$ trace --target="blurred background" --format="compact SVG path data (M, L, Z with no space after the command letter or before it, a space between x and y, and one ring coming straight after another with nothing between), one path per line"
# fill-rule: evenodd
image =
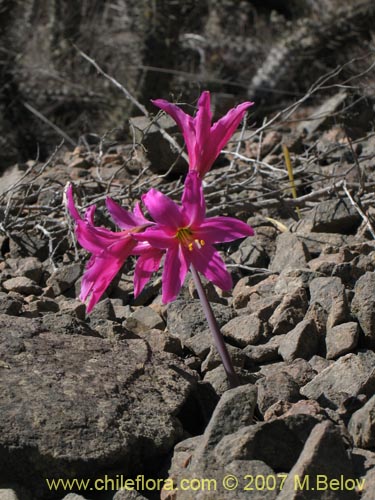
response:
M82 55L80 50L94 60L100 68L126 88L140 103L153 112L150 99L161 97L194 105L202 89L211 89L215 111L220 114L239 101L250 98L257 100L253 120L258 121L303 95L318 78L340 65L346 65L337 82L344 81L365 70L364 77L356 81L356 91L372 96L374 79L372 71L368 71L374 49L374 0L209 0L0 0L0 172L10 165L32 159L45 160L64 136L67 147L72 148L85 138L86 142L109 133L116 141L129 141L128 118L140 113L118 88L101 74Z

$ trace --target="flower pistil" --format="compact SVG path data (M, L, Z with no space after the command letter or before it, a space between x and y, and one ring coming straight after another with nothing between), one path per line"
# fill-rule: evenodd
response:
M176 233L176 238L178 239L179 243L188 248L190 250L188 251L193 251L194 245L194 244L199 248L203 247L205 243L204 239L200 239L194 238L194 236L193 231L188 227L182 227L184 228L179 228Z

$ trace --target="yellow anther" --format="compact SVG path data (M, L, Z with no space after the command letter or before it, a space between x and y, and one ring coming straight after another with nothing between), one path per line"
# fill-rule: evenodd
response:
M201 246L204 246L205 244L205 242L202 238L200 241Z
M189 243L188 247L189 251L192 251L193 249L193 243Z

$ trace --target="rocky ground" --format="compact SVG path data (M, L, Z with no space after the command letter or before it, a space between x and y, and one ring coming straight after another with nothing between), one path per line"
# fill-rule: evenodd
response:
M145 117L132 121L137 133L129 146L105 141L66 152L61 146L46 164L31 161L14 169L11 184L3 177L0 204L0 499L33 499L191 499L374 499L375 486L375 234L372 226L374 173L373 103L342 90L321 99L320 107L294 107L256 130L249 121L247 130L239 131L206 179L208 214L237 215L254 227L257 236L219 247L235 279L233 294L224 294L207 283L207 291L243 385L230 391L190 277L176 302L164 307L161 302L159 275L135 301L131 283L134 262L130 260L89 317L77 298L87 254L75 245L72 225L64 209L63 190L67 182L74 181L79 206L98 204L97 223L110 227L103 201L107 193L128 207L152 185L178 198L181 192L181 174L187 167ZM45 479L138 477L163 479L178 488L182 479L203 478L216 480L217 490L175 490L127 492L69 489L49 492ZM289 145L298 198L292 197L281 144ZM223 487L223 477L234 476L240 481L235 489ZM311 489L296 487L296 477L302 481L309 476ZM318 475L329 481L328 487L316 491ZM167 123L166 130L179 140L174 128Z

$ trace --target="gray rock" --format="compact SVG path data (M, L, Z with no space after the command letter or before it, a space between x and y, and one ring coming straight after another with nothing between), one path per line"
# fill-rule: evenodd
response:
M281 303L275 310L269 320L269 323L273 329L273 334L276 335L287 333L295 327L299 322L303 320L307 308L308 302L306 292L304 288L299 288L293 292L286 294L283 298Z
M342 295L345 290L342 282L340 278L336 277L319 277L312 280L309 287L310 291L311 303L317 302L328 312L331 308L333 300L337 297Z
M278 235L276 242L276 251L269 267L272 271L278 272L293 269L305 268L310 257L308 250L304 243L298 239L298 238L294 233L286 232Z
M285 337L285 335L278 335L271 338L267 343L254 346L250 345L244 348L243 351L251 362L258 364L275 361L279 359L278 349L281 343Z
M339 325L335 326L327 330L326 341L327 359L334 359L353 350L357 346L359 334L358 324L354 322L349 322Z
M73 287L78 279L81 277L83 267L81 262L65 265L58 269L48 278L47 282L47 286L51 286L56 296L61 294Z
M250 315L244 315L233 318L221 328L222 335L237 345L243 347L256 344L264 338L265 330L263 322L259 319L258 314L254 313Z
M96 322L105 319L113 321L116 321L116 315L111 300L107 297L105 297L96 304L94 308L90 313L89 317L90 323L94 328L96 323Z
M207 329L207 323L200 301L194 301L176 300L169 305L167 311L167 326L170 333L179 337L184 341L197 333ZM231 320L234 315L233 310L228 306L215 303L211 305L220 328Z
M350 433L351 434L355 445L362 448L375 448L375 396L374 394L364 406L353 414L349 422L348 428Z
M228 475L234 475L238 480L238 486L232 491L225 490L222 486L220 492L226 500L247 500L249 497L249 488L254 488L251 491L251 500L276 500L279 482L279 479L276 474L270 467L260 460L235 460L224 467L222 478Z
M354 290L355 294L351 304L351 308L352 312L358 320L365 337L366 343L369 347L375 347L375 274L372 272L367 272L356 282Z
M240 309L249 306L249 312L256 312L257 310L258 303L267 298L274 298L275 296L274 290L279 276L273 274L269 275L265 274L264 279L256 284L251 283L251 280L247 277L240 279L235 286L233 290L233 307L236 309Z
M145 340L150 346L153 351L160 351L172 353L183 357L183 349L179 338L172 335L166 331L162 331L159 329L151 329L144 332L136 334Z
M349 234L354 232L360 225L362 221L359 214L347 199L341 199L337 200L332 200L322 201L316 205L313 209L306 214L303 221L305 225L309 225L310 232Z
M22 276L26 277L30 279L36 283L39 284L42 278L43 272L43 266L41 262L37 258L33 257L26 257L21 259L17 262L16 273L17 276Z
M263 415L268 408L278 401L296 402L301 398L298 384L296 382L288 373L281 371L282 372L277 372L258 380L256 384L258 389L258 403L259 409Z
M301 389L301 393L308 398L318 400L322 406L336 409L344 400L350 396L356 396L362 393L372 395L375 389L375 353L371 351L361 351L357 354L348 354L340 358L331 365L318 374Z
M4 281L2 285L5 290L9 292L16 292L22 295L42 295L43 289L30 279L25 277L15 277Z
M216 394L220 396L224 394L230 387L222 364L213 369L207 372L204 377L204 381L210 384L216 393ZM240 380L242 384L247 384L251 383L253 384L259 379L259 375L251 373L246 370L242 370L236 367L236 373Z
M287 334L281 342L278 352L285 361L292 361L297 358L310 359L313 355L317 353L319 342L319 337L314 320L303 320L292 330Z
M222 360L215 345L211 346L208 354L201 366L201 370L203 374L213 369L222 364ZM246 360L246 356L244 352L240 349L230 345L226 345L234 367L243 368Z
M313 233L308 229L305 234L301 232L299 226L303 226L303 221L300 221L300 223L297 223L298 232L295 233L297 236L306 246L311 255L318 255L322 252L325 247L331 247L335 250L338 250L344 246L348 241L350 237L341 234L333 233L329 233L325 232L321 233L314 231Z
M87 498L82 496L75 493L70 493L65 496L64 497L62 500L87 500Z
M42 321L45 328L45 331L49 331L57 334L64 335L72 335L76 334L94 336L99 336L90 326L89 324L85 322L80 320L69 314L63 313L48 313L43 316Z
M13 489L6 488L6 489L1 488L0 491L0 500L21 500L19 496L17 494Z
M129 331L136 333L144 332L150 329L157 329L162 330L165 328L165 324L163 320L152 308L148 307L139 307L125 320L124 325Z
M195 451L192 465L197 464L212 451L215 446L221 441L223 437L253 423L254 413L257 401L257 390L255 386L251 384L247 384L227 391L222 395L206 428L199 446Z
M3 292L0 292L0 314L7 314L13 316L18 316L20 313L22 309L22 302Z
M45 329L40 321L17 318L4 315L0 318L0 357L9 368L0 370L0 478L28 484L38 498L45 484L44 477L92 477L106 469L119 466L129 475L148 460L156 460L170 451L175 443L185 435L179 416L193 400L197 381L176 356L152 351L143 339L135 339L115 342L90 336L41 333Z
M127 490L123 489L121 490L120 490L114 495L113 500L147 500L146 498L137 491L135 490Z
M261 268L266 267L268 263L268 259L267 254L262 246L257 239L257 237L250 237L242 241L239 247L238 251L234 252L231 256L235 263L245 265L251 267L256 267Z
M206 329L185 340L184 341L184 345L202 360L206 357L211 347L214 343L213 339L212 334L209 329Z
M364 477L360 478L362 482L363 490L362 488L363 494L362 492L361 500L373 500L374 493L375 489L375 468L371 469L373 470L368 471L366 475Z
M331 360L327 360L327 359L317 355L314 355L309 361L309 363L313 370L314 370L318 373L322 371L333 363L333 361Z
M341 435L331 422L325 421L315 426L306 442L302 452L289 474L276 500L294 500L312 499L335 500L339 498L345 500L353 500L358 499L357 492L348 488L340 488L339 480L343 476L345 480L354 479L350 484L355 486L355 477L351 461L345 448ZM330 481L327 487L325 481ZM319 493L317 498L317 489Z
M295 382L296 382L300 388L315 377L316 373L312 368L309 362L303 359L299 358L291 362L281 362L265 365L260 366L260 373L264 376L268 376L276 374L283 372L292 377Z
M266 422L259 422L247 427L243 427L239 430L224 437L216 447L214 451L214 456L217 463L225 465L235 460L260 460L275 470L289 471L293 466L297 460L311 431L318 421L316 418L305 414L298 414Z

